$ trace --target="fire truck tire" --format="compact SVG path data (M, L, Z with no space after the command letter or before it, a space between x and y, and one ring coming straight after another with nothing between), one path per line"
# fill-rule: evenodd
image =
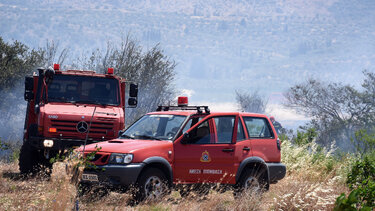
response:
M25 176L28 175L32 175L38 172L39 166L39 160L38 151L27 142L29 141L25 141L22 146L20 151L19 162L19 169L21 174Z
M161 199L170 192L170 187L169 187L167 178L164 173L160 170L156 168L149 168L142 172L138 180L136 187L136 189L133 194L134 199L137 203L145 200L156 201Z

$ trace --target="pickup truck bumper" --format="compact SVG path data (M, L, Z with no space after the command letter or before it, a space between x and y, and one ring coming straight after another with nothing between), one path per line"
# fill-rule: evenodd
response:
M268 169L269 171L270 183L275 184L273 183L277 183L277 181L283 179L285 177L286 173L286 166L284 164L280 163L267 163Z
M97 166L97 169L85 169L83 173L81 182L89 184L97 184L102 185L107 187L118 188L128 187L135 184L139 175L141 171L145 165L145 163L134 163L126 165L109 165Z

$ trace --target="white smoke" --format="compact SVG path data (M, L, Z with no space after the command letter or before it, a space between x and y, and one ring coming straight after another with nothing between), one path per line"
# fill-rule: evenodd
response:
M22 142L24 123L26 113L26 106L27 104L23 97L24 89L24 82L20 81L12 88L8 91L4 91L0 92L0 138L3 143L8 143L12 145L18 145Z

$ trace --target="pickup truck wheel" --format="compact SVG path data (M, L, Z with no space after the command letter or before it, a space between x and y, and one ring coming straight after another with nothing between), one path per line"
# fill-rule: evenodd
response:
M262 173L258 171L256 171L252 169L246 169L238 183L238 184L234 192L234 196L236 197L240 196L244 192L248 192L257 194L261 194L265 186L265 182L263 178L262 177Z
M137 202L143 201L145 200L150 201L154 201L159 200L170 192L166 176L164 174L162 171L156 168L150 168L142 172L139 179L137 183L137 187L134 195Z

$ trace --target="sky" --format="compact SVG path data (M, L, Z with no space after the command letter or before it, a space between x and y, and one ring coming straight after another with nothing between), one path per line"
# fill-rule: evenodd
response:
M213 111L230 111L237 110L235 99L235 91L253 92L257 91L268 100L267 115L273 116L285 127L294 128L310 119L282 106L283 94L291 87L312 77L325 81L349 84L360 88L363 70L375 71L375 0L261 0L187 0L165 1L147 0L131 1L104 0L99 2L92 0L43 0L37 2L30 0L0 0L0 34L7 41L18 40L34 48L43 47L47 40L58 41L62 48L69 47L72 57L78 56L95 49L105 49L107 42L119 43L124 35L131 33L146 50L158 44L167 56L176 62L176 77L175 86L183 95L188 96L190 105L209 105Z

